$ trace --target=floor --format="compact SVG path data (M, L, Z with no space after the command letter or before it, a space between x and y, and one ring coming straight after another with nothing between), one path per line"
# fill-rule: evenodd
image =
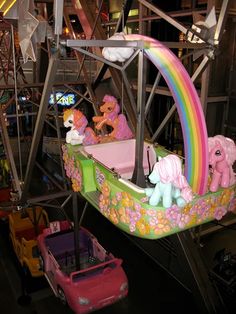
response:
M123 259L123 267L127 275L129 282L129 294L126 298L113 305L95 312L99 314L133 314L170 313L178 310L183 314L188 313L195 314L204 313L198 310L198 305L192 294L184 288L164 270L151 258L132 241L118 229L102 216L93 207L88 208L83 220L83 225L91 231L98 239L105 248L116 256ZM17 261L9 240L8 221L0 221L0 303L1 313L16 314L47 314L51 313L64 314L72 314L73 312L68 308L63 306L60 302L53 294L45 278L36 279L28 278L22 275L22 270ZM201 244L202 248L210 267L213 265L214 255L218 249L225 247L236 253L235 226L229 226L231 227L203 238ZM227 299L227 314L236 314L235 292L233 297ZM64 219L62 213L50 208L48 212L50 220L55 219ZM72 210L68 207L66 214L72 218Z

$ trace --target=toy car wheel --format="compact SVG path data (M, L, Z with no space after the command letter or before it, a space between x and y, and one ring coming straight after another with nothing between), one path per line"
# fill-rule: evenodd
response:
M58 287L58 296L63 305L67 305L67 302L65 294L62 288Z

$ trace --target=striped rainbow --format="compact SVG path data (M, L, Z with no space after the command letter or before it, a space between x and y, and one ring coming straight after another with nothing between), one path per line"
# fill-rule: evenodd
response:
M181 124L184 141L185 165L185 175L194 192L201 195L205 193L207 189L208 171L208 137L205 119L200 101L195 88L185 68L176 56L168 48L158 41L149 37L137 34L133 34L129 35L125 35L126 40L140 40L144 41L144 50L145 54L161 73L167 84L173 96L177 109Z

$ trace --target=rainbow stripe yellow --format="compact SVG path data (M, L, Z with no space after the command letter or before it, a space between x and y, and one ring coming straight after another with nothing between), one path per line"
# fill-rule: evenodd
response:
M201 195L205 194L207 189L208 171L209 164L208 161L208 137L204 114L202 108L198 95L189 75L184 67L177 57L168 48L158 41L152 38L146 36L135 34L126 35L126 40L140 40L144 41L145 47L145 54L159 70L166 82L173 96L177 109L181 124L184 141L185 163L185 175L194 192Z

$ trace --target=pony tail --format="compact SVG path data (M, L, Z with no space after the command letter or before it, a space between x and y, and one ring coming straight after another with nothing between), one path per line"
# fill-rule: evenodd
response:
M191 188L188 183L184 175L181 174L178 178L178 180L177 187L180 188L181 192L181 196L185 199L186 202L188 202L192 201L193 197L193 193Z
M184 201L188 202L192 201L193 197L193 193L191 188L188 186L184 187L181 191L181 196L186 200Z

